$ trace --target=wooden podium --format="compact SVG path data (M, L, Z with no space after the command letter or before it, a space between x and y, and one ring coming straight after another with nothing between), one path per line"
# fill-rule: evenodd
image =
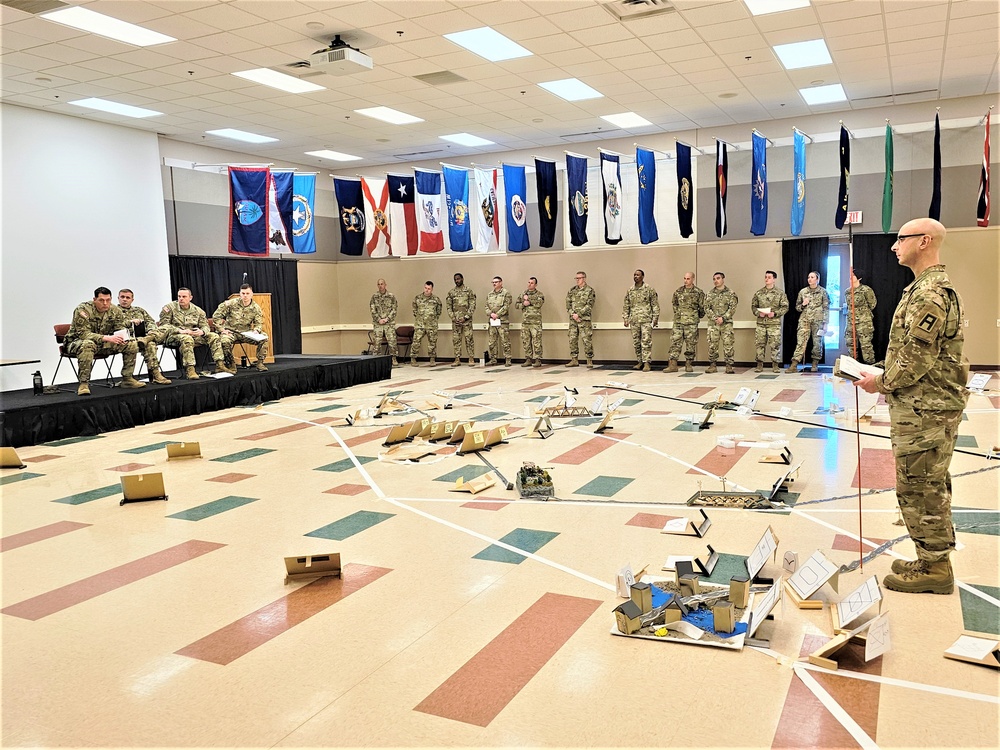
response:
M270 341L269 354L263 361L268 364L274 362L275 339L273 334L272 325L271 293L260 293L254 292L253 299L260 307L263 313L262 320L262 330L268 337ZM248 349L249 355L252 360L256 349ZM236 293L230 295L228 299L238 298L240 294ZM252 346L248 344L245 346Z

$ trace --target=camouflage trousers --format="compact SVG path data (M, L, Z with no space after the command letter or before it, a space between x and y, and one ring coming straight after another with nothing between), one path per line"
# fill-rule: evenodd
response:
M709 361L714 363L719 359L721 343L721 353L727 365L733 365L735 361L735 340L732 322L725 322L718 326L714 321L710 321L708 327L708 351Z
M675 360L679 359L683 347L684 360L691 361L695 360L698 335L698 323L679 323L675 321L673 325L669 354L669 360Z
M437 323L427 326L415 326L410 353L411 359L417 357L423 339L426 337L428 345L428 353L430 358L436 358L436 352L438 332Z
M461 358L464 344L470 357L475 357L475 347L472 321L460 323L452 321L452 341L455 359Z
M234 363L233 351L235 344L239 344L252 345L256 347L256 361L262 363L268 355L269 347L269 339L259 342L254 341L240 332L232 331L228 331L220 336L220 341L224 359L228 363Z
M499 326L488 325L488 346L490 357L497 360L504 359L510 359L511 355L510 339L509 334L509 322L504 322Z
M537 360L541 360L543 356L542 331L542 323L523 323L521 329L521 340L524 353L525 359Z
M396 332L395 323L377 324L373 324L373 334L376 345L380 345L383 338L383 336L387 344L389 354L394 357L397 355Z
M582 319L578 322L570 318L568 331L569 341L569 349L571 358L578 358L581 343L586 359L593 359L593 344L592 339L593 329L593 325L591 320Z
M951 501L952 487L949 469L962 416L962 411L935 411L890 404L891 436L896 465L896 488L897 500L908 531L915 544L918 558L928 562L938 562L946 559L955 546L955 532L952 524Z
M810 338L812 339L812 361L821 362L824 357L824 348L823 335L819 332L824 326L823 321L815 321L803 316L799 320L797 331L797 342L793 357L797 362L804 362L806 348Z
M875 357L872 340L874 332L872 323L869 321L862 321L858 323L856 329L853 328L849 320L846 333L848 339L854 338L856 346L850 347L851 355L865 363L873 364L875 361ZM852 330L857 335L852 337Z
M217 362L223 360L223 354L220 340L218 334L210 332L199 336L192 336L188 334L174 333L168 336L164 342L166 346L179 348L181 353L182 365L186 367L195 365L194 346L205 346L209 347L213 361Z
M78 377L80 383L89 383L94 360L96 355L107 356L120 352L123 356L123 366L121 372L122 378L133 377L137 357L138 345L136 340L131 340L121 344L116 344L104 342L99 343L89 340L74 340L66 348L68 353L75 356L78 361Z
M755 330L755 358L757 362L762 362L766 361L768 352L772 363L780 363L780 350L781 328L780 323L769 325L757 323Z
M649 321L630 321L629 323L632 335L633 344L636 356L639 363L647 363L651 361L652 338L652 323Z
M147 334L146 336L137 338L136 342L138 346L138 350L142 353L147 364L147 368L152 372L159 369L157 346L165 343L169 335L169 329L161 328Z

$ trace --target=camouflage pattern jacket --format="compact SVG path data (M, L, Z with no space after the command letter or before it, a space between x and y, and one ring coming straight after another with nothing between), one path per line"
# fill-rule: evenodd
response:
M782 317L788 312L789 306L788 298L784 291L776 287L770 289L763 287L755 292L751 304L751 310L758 325L780 325ZM774 315L772 318L758 316L761 308L769 308Z
M77 340L91 340L100 346L103 342L103 337L127 327L127 322L119 307L112 305L106 313L99 313L92 301L87 301L78 305L74 310L72 324L64 339L65 345Z
M505 288L501 288L500 291L492 291L488 293L485 308L488 315L495 313L499 319L506 322L509 317L509 311L513 301L511 293Z
M581 320L589 320L591 319L596 296L594 289L588 285L584 285L582 288L575 285L567 292L566 303L566 308L571 317L575 312Z
M542 316L541 309L545 301L544 294L537 289L533 290L525 290L517 299L517 306L523 311L523 323L531 325L541 325L542 321ZM529 300L529 304L525 305L523 300L524 296L528 296Z
M672 304L674 324L697 324L700 319L705 316L705 310L706 296L704 291L694 285L690 289L685 286L681 286L672 294Z
M475 292L465 285L453 287L446 296L446 309L452 321L462 318L467 322L471 320L475 312L477 299Z
M809 287L802 288L796 298L796 310L801 313L802 317L814 322L821 322L824 327L828 324L830 300L827 291L818 284L814 290ZM809 305L802 305L805 299L809 299Z
M622 315L626 321L639 323L658 322L660 311L657 294L654 288L644 283L640 287L633 286L628 289L624 299Z
M414 298L412 305L413 316L416 327L427 328L436 328L442 311L442 303L439 297L433 295L427 296L421 293Z
M223 302L218 306L213 315L215 325L218 331L225 329L237 332L244 332L249 330L260 331L263 321L263 312L257 303L253 301L248 305L244 306L240 298L233 298Z
M127 309L119 307L125 320L126 326L133 337L135 336L135 325L132 321L139 318L145 325L147 334L155 330L157 326L157 322L144 308L134 305Z
M209 334L210 330L205 312L195 304L191 303L187 310L182 309L177 301L173 301L164 306L161 310L159 321L159 326L168 326L174 329L200 329L205 334Z
M864 284L860 284L855 288L853 287L847 290L847 310L849 319L856 314L857 320L870 322L873 318L873 311L877 304L874 292L871 288Z
M370 310L372 318L374 324L379 325L379 319L387 319L386 325L394 325L397 312L397 301L394 295L389 292L384 293L377 292L371 296L370 305Z
M710 319L710 324L715 325L715 318L722 318L723 324L732 323L734 314L738 303L738 295L725 285L720 288L713 287L707 294L705 303L706 317Z

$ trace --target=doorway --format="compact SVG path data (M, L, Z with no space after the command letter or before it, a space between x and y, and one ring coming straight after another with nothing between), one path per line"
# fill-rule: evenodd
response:
M832 364L837 357L843 354L851 355L851 345L847 329L849 318L844 290L848 289L850 284L850 247L846 241L831 239L829 245L824 278L821 283L827 290L830 300L830 317L824 340L825 358L823 362Z

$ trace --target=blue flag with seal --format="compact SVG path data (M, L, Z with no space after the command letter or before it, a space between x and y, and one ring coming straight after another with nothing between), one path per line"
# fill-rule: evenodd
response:
M556 174L556 162L535 158L536 182L540 227L539 247L548 248L553 248L557 226L558 204Z
M752 179L751 202L751 233L756 236L764 235L766 231L768 211L766 162L766 138L757 132L752 132Z
M691 148L686 144L677 141L676 145L677 197L677 204L679 231L683 238L689 238L693 233L693 217L694 197L692 178L692 171Z
M507 234L508 250L512 252L520 252L530 248L530 244L526 224L527 215L526 196L526 185L525 166L502 165L504 180L504 192L507 211Z
M797 130L793 130L793 173L791 207L790 230L792 236L799 236L802 231L805 213L806 199L806 171L805 136Z
M447 208L450 246L452 251L459 252L466 252L472 249L469 209L469 192L468 171L464 169L443 166L446 202Z
M571 242L571 246L582 246L588 242L586 227L588 214L587 169L587 157L566 154L567 170L568 208Z
M638 221L641 245L649 244L658 240L658 233L654 215L655 203L655 184L656 172L654 151L637 147L636 152L636 158L638 181Z
M230 242L229 253L248 256L265 256L269 255L268 244L268 223L267 210L270 173L269 168L229 167L231 203L230 218Z
M334 177L334 188L339 210L341 241L340 253L351 256L361 256L364 252L366 240L364 202L362 187L360 179L350 179Z
M292 212L290 225L292 234L292 252L296 254L308 254L316 252L315 230L313 220L313 206L315 202L315 193L316 175L294 174L292 192Z

